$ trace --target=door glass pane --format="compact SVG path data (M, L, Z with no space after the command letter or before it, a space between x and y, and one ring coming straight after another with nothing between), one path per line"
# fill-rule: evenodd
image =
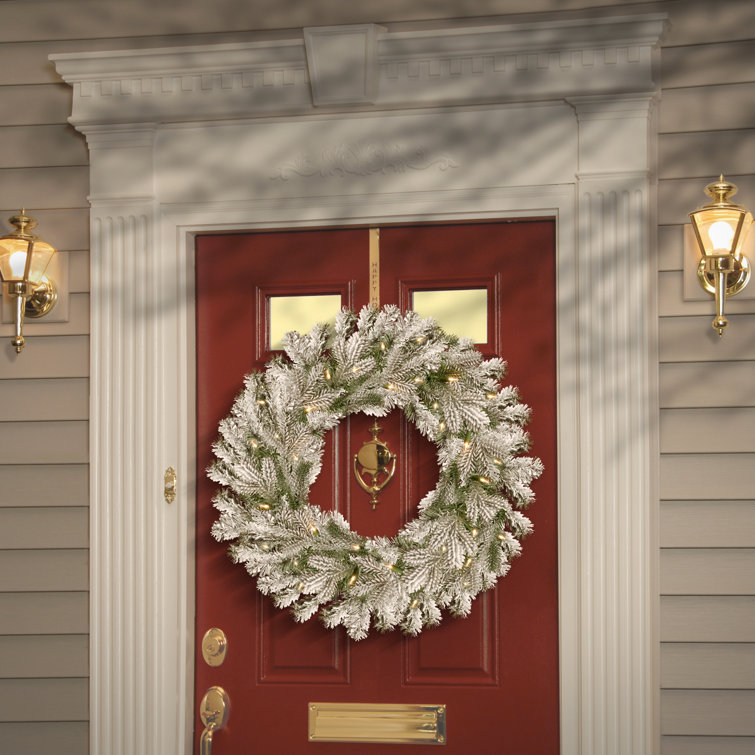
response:
M323 295L271 296L268 300L269 308L269 350L282 350L282 338L287 332L296 331L307 334L316 323L334 323L341 306L341 294L327 294Z
M457 289L422 291L413 291L413 310L424 317L433 317L444 331L457 336L470 338L474 343L484 344L488 342L487 328L488 310L488 293L486 288L480 289Z

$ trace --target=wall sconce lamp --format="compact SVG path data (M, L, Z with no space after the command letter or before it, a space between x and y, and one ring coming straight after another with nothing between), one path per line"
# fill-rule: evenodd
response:
M9 223L16 229L0 238L0 276L5 284L5 291L14 303L14 312L15 334L11 341L17 353L21 352L26 343L22 333L24 317L37 318L44 316L53 308L57 300L57 291L53 282L44 275L46 268L57 250L49 244L30 232L37 224L35 219L27 215L23 209L20 213L9 218Z
M697 243L702 256L698 265L697 274L701 287L715 296L716 314L711 325L721 337L729 322L724 315L724 298L738 294L748 283L751 271L749 259L742 254L742 248L753 221L752 213L728 200L737 190L736 185L726 181L722 174L718 181L707 185L704 191L713 199L709 203L689 213Z

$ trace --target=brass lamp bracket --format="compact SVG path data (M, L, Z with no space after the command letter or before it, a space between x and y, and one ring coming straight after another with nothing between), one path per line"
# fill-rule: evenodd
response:
M727 297L734 296L744 289L748 283L751 275L751 266L747 257L743 257L738 262L737 269L727 273L726 294ZM702 288L706 291L715 296L716 286L716 273L706 270L706 259L700 259L697 269L697 277Z
M53 309L58 299L58 292L54 282L45 276L41 284L35 288L31 296L25 300L25 317L32 318L41 318Z

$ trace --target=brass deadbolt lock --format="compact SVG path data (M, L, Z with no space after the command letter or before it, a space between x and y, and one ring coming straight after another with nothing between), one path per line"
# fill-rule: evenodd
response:
M221 666L225 659L227 647L227 639L223 631L217 628L210 628L205 634L202 641L202 654L205 661L209 666L214 667Z

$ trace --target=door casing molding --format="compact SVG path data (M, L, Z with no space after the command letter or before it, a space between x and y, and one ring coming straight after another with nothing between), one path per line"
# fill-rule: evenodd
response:
M90 732L92 753L189 753L193 726L194 350L193 238L201 232L400 222L555 217L557 225L560 675L562 753L650 753L658 749L657 477L658 473L654 136L655 58L664 17L647 15L506 25L499 20L397 31L372 25L310 29L293 38L260 43L56 55L54 64L74 90L72 123L87 136L91 163L90 648ZM178 470L178 499L171 505L162 499L161 480L167 465Z

